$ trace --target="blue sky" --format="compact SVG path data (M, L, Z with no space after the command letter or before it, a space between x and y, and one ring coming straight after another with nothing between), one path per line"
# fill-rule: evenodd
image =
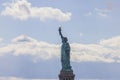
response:
M71 1L65 0L0 0L0 64L0 79L10 80L15 79L29 79L52 78L58 78L58 75L61 68L60 57L60 49L61 41L60 37L58 33L58 26L62 26L63 35L68 37L71 48L71 62L76 78L92 78L96 79L101 78L108 79L112 78L115 79L115 78L119 79L120 67L120 30L119 32L120 26L120 14L120 1L118 0L78 0Z

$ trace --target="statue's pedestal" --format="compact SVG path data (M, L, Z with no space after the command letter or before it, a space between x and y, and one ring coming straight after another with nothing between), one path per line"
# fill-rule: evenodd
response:
M60 71L59 78L59 80L74 80L75 74L74 76L73 71Z

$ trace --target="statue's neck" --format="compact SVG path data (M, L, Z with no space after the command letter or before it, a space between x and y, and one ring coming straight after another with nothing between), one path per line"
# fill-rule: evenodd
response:
M67 44L69 42L62 42L63 44Z

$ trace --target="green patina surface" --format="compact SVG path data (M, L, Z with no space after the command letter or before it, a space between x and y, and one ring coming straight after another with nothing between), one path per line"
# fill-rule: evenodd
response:
M61 61L62 67L62 71L72 71L70 63L70 46L68 42L66 41L68 41L66 37L63 37L62 33L61 32L61 28L59 28L59 33L61 37L62 41L61 52Z

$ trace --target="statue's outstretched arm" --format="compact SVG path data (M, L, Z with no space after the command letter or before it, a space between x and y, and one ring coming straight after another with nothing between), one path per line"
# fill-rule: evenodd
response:
M61 32L61 27L59 27L59 33L61 37L62 40L63 38L63 36Z

